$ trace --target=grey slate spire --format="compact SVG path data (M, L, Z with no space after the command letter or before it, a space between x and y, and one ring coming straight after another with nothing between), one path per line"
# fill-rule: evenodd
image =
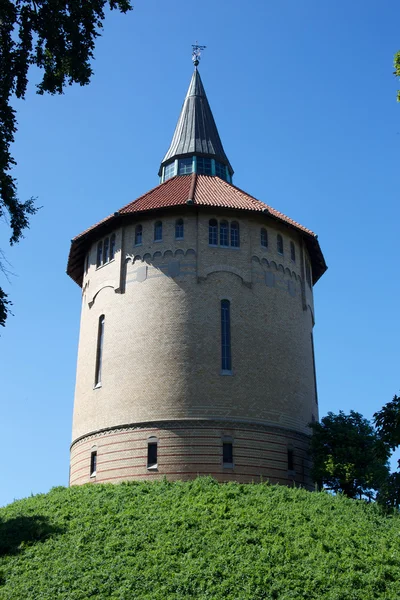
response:
M228 167L229 173L233 175L233 170L223 148L218 132L199 73L196 67L192 76L188 91L179 117L171 144L161 164L159 174L161 175L163 167L174 159L187 157L195 155L212 158Z

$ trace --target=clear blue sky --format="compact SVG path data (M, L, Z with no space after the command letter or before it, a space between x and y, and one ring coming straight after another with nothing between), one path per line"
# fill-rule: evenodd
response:
M116 13L106 16L104 36L97 43L94 77L89 88L72 87L63 97L37 97L33 82L25 102L17 101L19 128L14 150L20 198L37 196L42 209L33 219L25 240L13 249L7 247L8 228L1 223L0 240L15 273L11 283L0 281L14 302L13 313L0 337L2 411L0 504L67 483L81 298L80 289L65 273L70 238L156 185L159 163L167 150L192 72L191 43L207 44L200 71L227 155L236 172L233 183L317 232L329 269L315 287L316 316L315 339L320 413L356 410L368 417L400 391L399 322L399 188L400 106L396 102L397 85L392 73L393 54L400 49L400 5L397 1L252 0L206 0L196 3L179 0L135 0L135 11L125 16Z

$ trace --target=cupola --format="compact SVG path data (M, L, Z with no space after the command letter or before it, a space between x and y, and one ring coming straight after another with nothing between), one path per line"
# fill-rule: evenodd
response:
M234 172L225 153L203 85L197 66L199 54L194 54L194 63L195 67L170 146L162 161L159 172L161 183L177 175L187 175L193 173L218 177L232 184L232 176Z

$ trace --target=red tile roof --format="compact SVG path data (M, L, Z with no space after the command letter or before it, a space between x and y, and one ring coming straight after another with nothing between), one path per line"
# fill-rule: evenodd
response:
M98 227L104 228L110 222L125 216L190 204L196 205L254 212L264 212L281 221L305 233L313 238L313 245L317 246L323 260L315 234L311 231L265 203L260 201L238 188L217 177L194 174L190 176L177 176L168 180L126 205L116 212L84 231L73 239L68 263L67 272L80 285L82 280L84 254L87 250L87 246Z

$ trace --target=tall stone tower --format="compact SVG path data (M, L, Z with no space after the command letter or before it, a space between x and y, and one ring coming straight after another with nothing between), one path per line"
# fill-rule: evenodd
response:
M196 64L170 147L159 168L160 184L73 239L66 272L82 289L82 308L71 451L70 483L113 482L134 479L188 479L209 473L219 481L266 481L312 486L308 453L309 423L318 417L318 411L312 330L314 323L313 286L327 269L315 234L270 206L232 185L233 169L225 154Z

